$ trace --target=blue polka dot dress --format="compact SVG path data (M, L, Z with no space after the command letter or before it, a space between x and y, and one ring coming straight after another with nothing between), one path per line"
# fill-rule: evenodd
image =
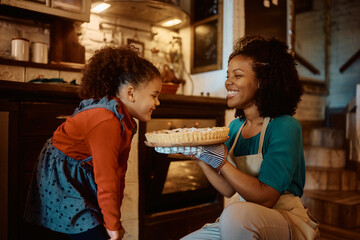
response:
M85 162L92 161L92 157L82 160L76 160L66 155L52 145L52 141L50 138L45 144L42 150L37 164L34 170L32 181L29 188L24 215L25 220L29 222L35 223L55 231L67 234L74 234L84 232L97 226L103 223L102 215L97 200L97 187L94 178L93 167ZM123 115L118 112L116 107L117 103L116 100L108 100L104 98L99 101L95 101L92 99L85 100L80 103L80 107L76 109L74 115L82 111L94 108L102 107L110 110L118 117L121 123Z

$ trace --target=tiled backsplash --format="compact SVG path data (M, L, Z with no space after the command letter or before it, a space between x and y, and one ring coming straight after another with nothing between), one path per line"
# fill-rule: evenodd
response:
M0 79L3 80L21 82L28 82L33 79L38 78L62 78L64 81L69 82L75 80L77 84L80 84L81 79L82 75L80 72L76 72L56 70L37 68L17 66L4 65L0 65Z
M178 75L182 75L181 70L182 64L179 58L177 58L171 61L170 54L170 50L177 52L178 56L181 56L181 42L178 41L180 36L179 33L158 27L154 27L147 23L141 23L127 20L127 19L112 17L104 17L96 15L91 15L89 23L84 23L77 27L79 38L79 43L85 47L86 51L85 59L88 60L97 49L106 46L117 46L126 45L129 40L135 40L144 44L144 57L152 61L161 71L165 63L166 64L170 65Z

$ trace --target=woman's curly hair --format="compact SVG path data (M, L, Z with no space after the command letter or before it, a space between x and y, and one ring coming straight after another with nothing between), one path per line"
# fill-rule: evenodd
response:
M129 83L136 87L140 84L151 80L156 77L160 78L159 70L149 61L138 56L138 51L133 46L127 47L124 46L115 48L111 47L106 47L96 51L85 66L83 72L80 88L80 97L84 99L90 99L88 98L99 99L106 97L113 97L117 95L120 87L125 83Z
M303 89L297 73L293 56L289 53L288 48L284 43L274 38L267 40L259 36L245 36L237 41L234 47L234 50L229 57L228 62L238 55L246 56L252 58L252 68L259 84L259 88L255 94L255 103L259 111L261 117L275 117L286 114L291 115L295 114L297 106L303 93ZM244 118L244 113L242 109L237 109L235 116L237 117Z

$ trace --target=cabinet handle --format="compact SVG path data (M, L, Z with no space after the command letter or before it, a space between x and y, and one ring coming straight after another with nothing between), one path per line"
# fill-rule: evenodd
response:
M72 116L70 115L59 115L61 116L57 116L56 119L61 120L65 120L70 117Z

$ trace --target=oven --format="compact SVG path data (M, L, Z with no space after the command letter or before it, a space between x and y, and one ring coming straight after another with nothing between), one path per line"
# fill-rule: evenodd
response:
M181 154L160 154L156 152L151 147L148 153L149 161L145 195L145 199L151 199L151 201L146 201L146 213L148 214L177 209L215 201L217 196L217 191L211 185L204 174L201 169L195 161ZM195 127L203 128L216 126L216 119L152 119L146 126L146 132L167 129Z
M140 222L140 239L178 239L188 233L198 229L205 223L215 221L222 211L223 205L223 198L212 186L209 182L201 169L195 161L181 154L160 154L155 152L154 148L145 147L140 155L143 160L139 159L140 201L139 200ZM155 118L140 126L147 132L164 129L184 128L195 127L201 128L219 126L219 123L216 118ZM162 237L158 236L161 231Z

